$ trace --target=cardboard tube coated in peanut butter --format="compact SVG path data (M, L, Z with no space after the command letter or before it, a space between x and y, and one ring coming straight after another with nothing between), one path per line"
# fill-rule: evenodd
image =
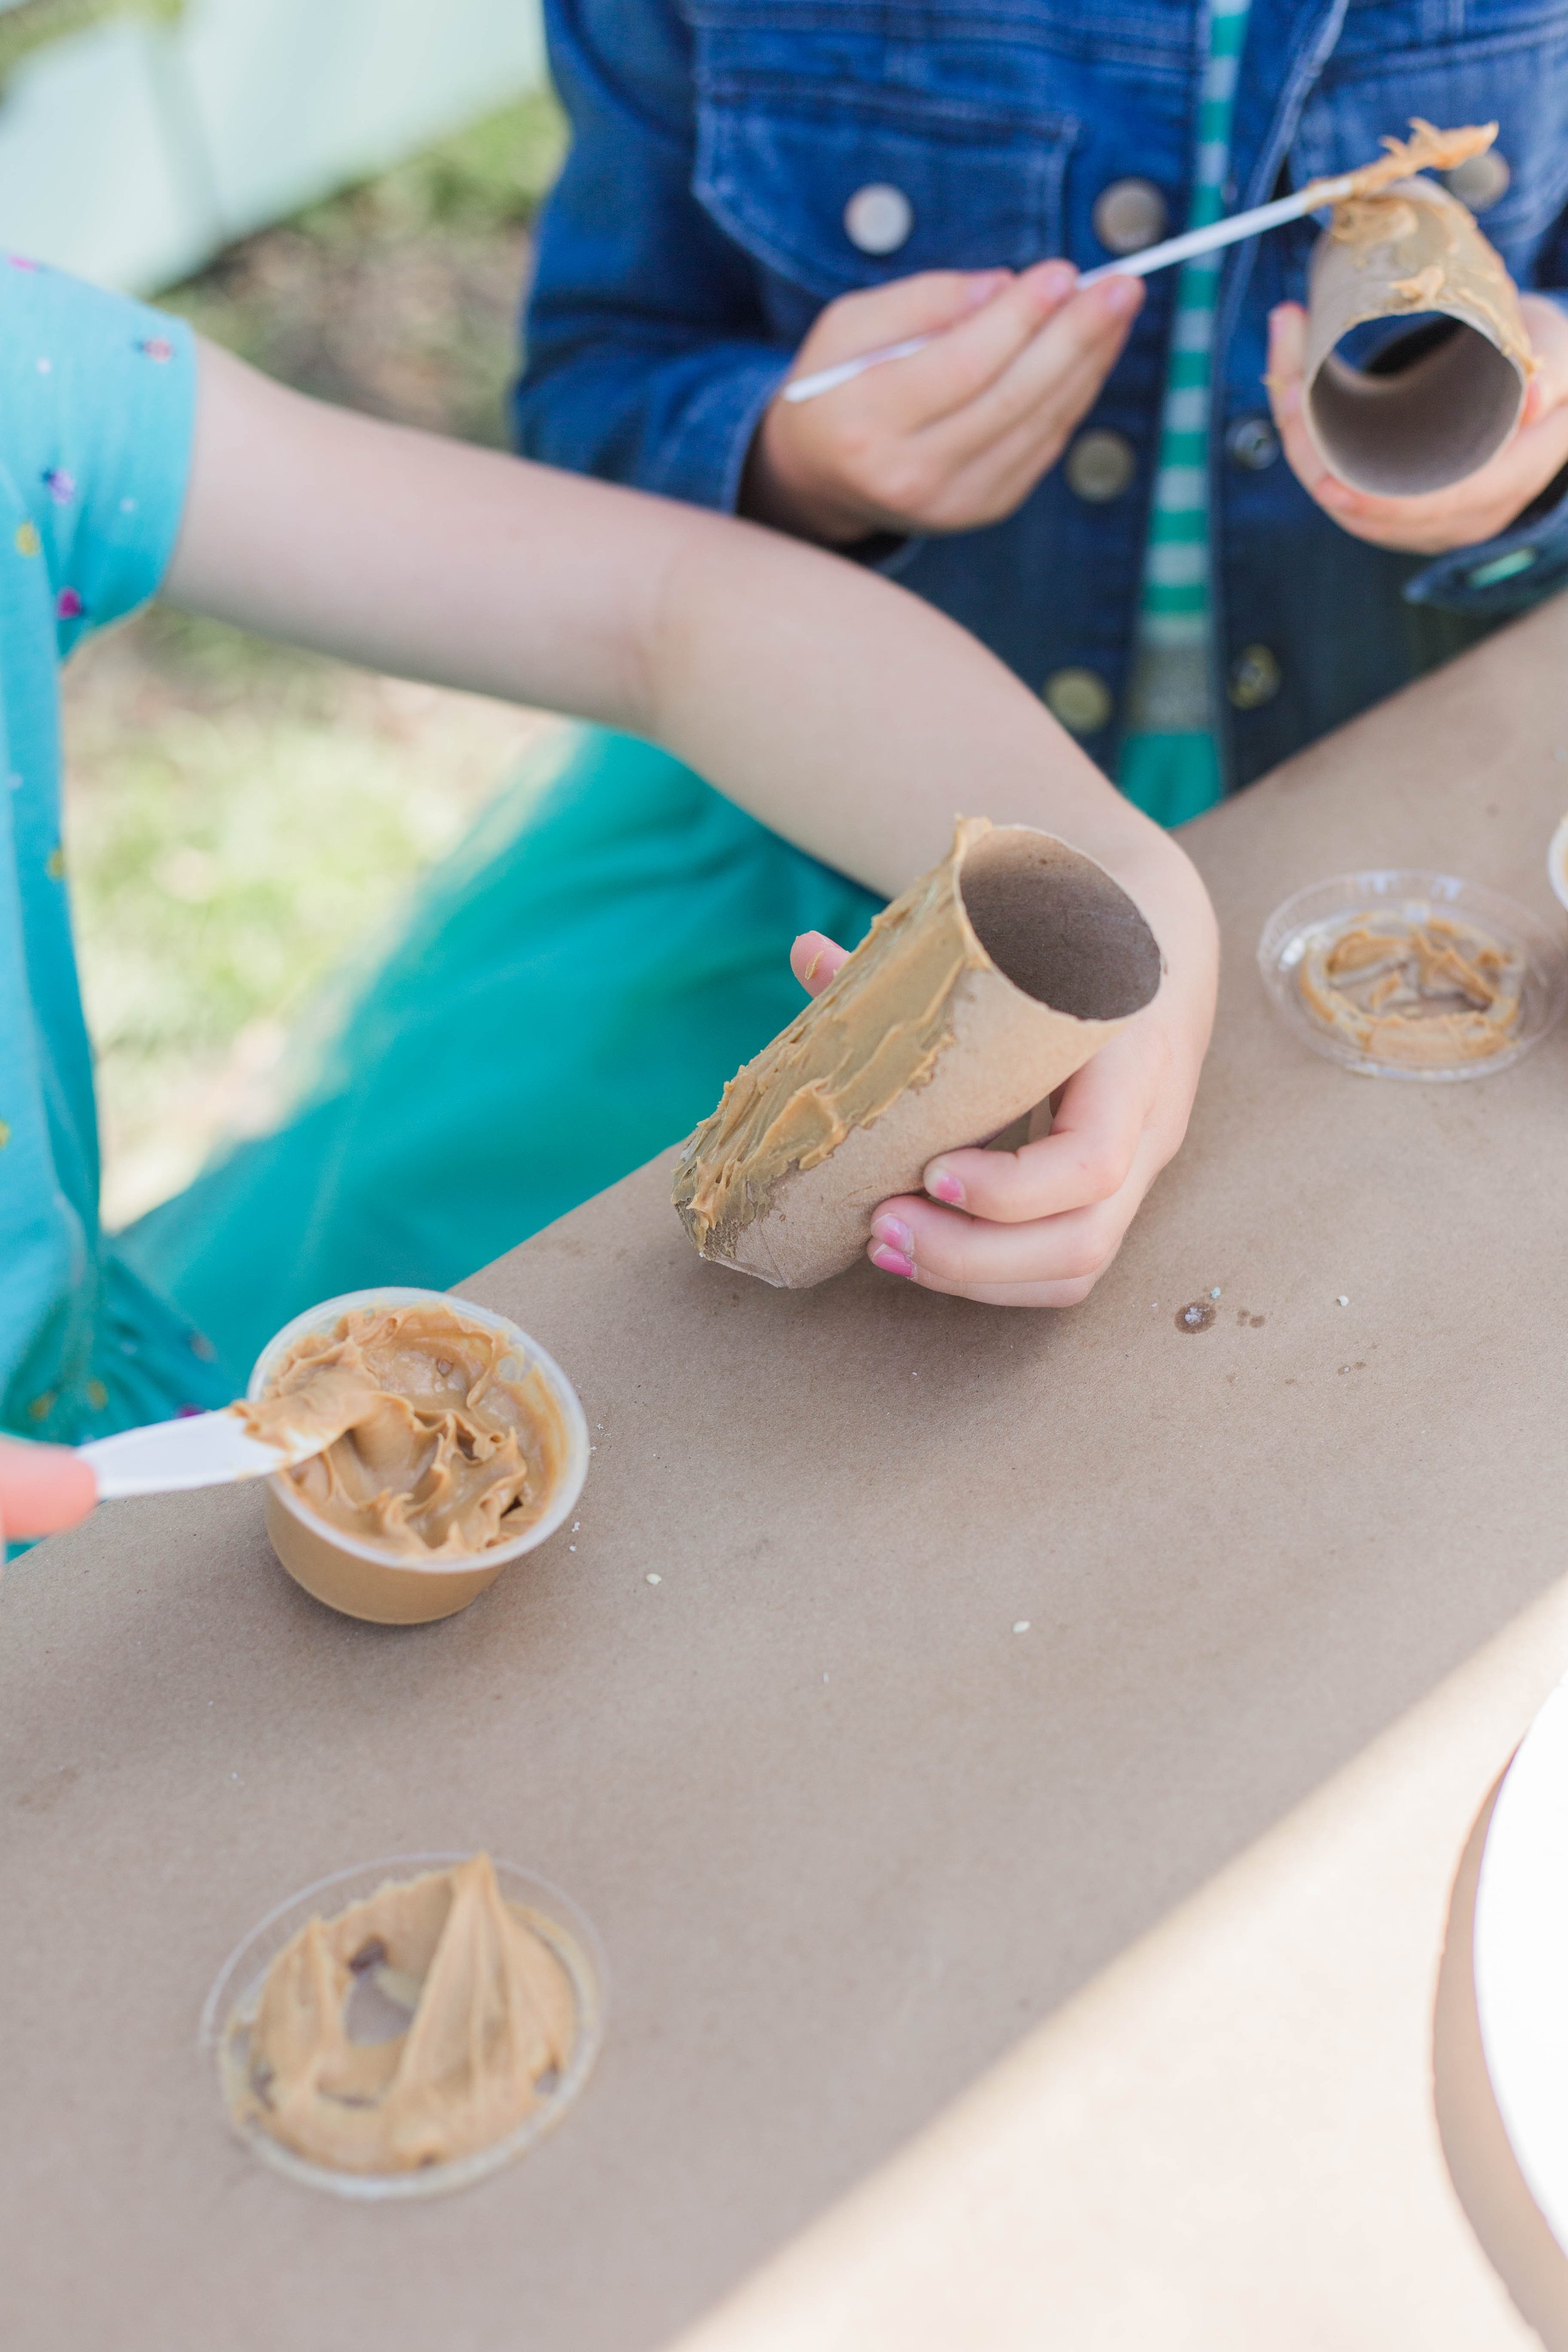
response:
M926 1162L938 1152L985 1141L1041 1102L1156 995L1163 970L1159 946L1138 908L1100 866L1044 832L961 821L949 856L886 908L826 990L727 1086L719 1108L688 1141L678 1165L673 1201L700 1254L781 1286L807 1287L847 1269L862 1255L880 1201L919 1187Z
M1310 263L1303 415L1309 433L1330 469L1351 488L1379 496L1413 496L1443 488L1478 470L1507 443L1519 423L1534 361L1513 281L1467 208L1435 182L1424 177L1398 181L1376 194L1352 197L1335 207L1331 228L1317 242ZM1456 322L1452 329L1388 373L1352 366L1336 348L1351 330L1370 320L1436 314Z

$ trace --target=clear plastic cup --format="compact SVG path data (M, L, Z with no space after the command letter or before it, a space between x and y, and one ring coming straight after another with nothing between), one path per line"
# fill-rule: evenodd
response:
M289 2148L243 2113L249 2038L267 1970L281 1950L313 1916L329 1917L374 1894L389 1880L407 1880L469 1860L465 1853L398 1854L340 1871L303 1889L267 1915L226 1959L203 2007L199 2047L216 2065L223 2106L233 2128L257 2156L294 2180L353 2200L368 2201L429 2197L469 2186L524 2153L556 2125L583 2089L603 2044L608 1990L607 1969L597 1933L579 1906L552 1884L508 1862L493 1862L501 1897L557 1957L571 1981L575 2006L575 2036L566 2066L544 2090L539 2105L504 2138L446 2163L384 2174L348 2173L321 2165Z
M382 1312L402 1306L438 1307L476 1326L500 1333L512 1344L500 1369L508 1380L529 1384L557 1422L559 1465L544 1509L515 1537L473 1555L418 1560L332 1528L301 1498L287 1475L280 1473L268 1480L265 1517L273 1548L288 1573L315 1598L342 1613L378 1623L420 1624L458 1612L491 1584L509 1563L544 1542L563 1523L580 1496L589 1464L589 1438L581 1403L569 1380L548 1354L510 1318L444 1293L411 1287L388 1286L346 1294L305 1311L277 1334L258 1358L246 1391L249 1400L262 1396L282 1355L306 1335L332 1332L342 1316L360 1311Z
M1379 869L1344 875L1298 891L1270 915L1258 942L1258 961L1264 986L1285 1024L1314 1051L1354 1072L1381 1077L1437 1083L1471 1079L1505 1069L1531 1050L1554 1025L1568 1001L1568 958L1549 926L1525 907L1489 888L1457 877L1414 869ZM1358 916L1371 913L1416 921L1449 918L1472 924L1520 957L1523 966L1520 1014L1515 1028L1497 1052L1472 1060L1428 1066L1378 1059L1317 1019L1303 999L1298 982L1299 968L1307 950Z

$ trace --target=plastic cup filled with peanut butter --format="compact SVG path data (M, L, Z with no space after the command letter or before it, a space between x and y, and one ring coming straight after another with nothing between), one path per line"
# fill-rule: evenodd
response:
M425 1623L464 1609L513 1561L556 1532L581 1495L590 1454L586 1423L574 1387L555 1361L510 1318L443 1293L389 1286L344 1295L307 1310L278 1333L258 1360L246 1396L255 1433L267 1434L268 1412L286 1408L292 1426L307 1407L339 1433L320 1454L268 1480L266 1519L271 1543L285 1570L313 1597L342 1613L378 1623Z
M585 2085L603 2040L608 1990L604 1955L591 1921L556 1885L489 1854L412 1853L364 1864L318 1881L271 1911L230 1955L206 2000L200 2044L216 2063L222 2103L234 2129L259 2158L300 2183L357 2200L406 2200L465 2188L524 2153L560 2121Z

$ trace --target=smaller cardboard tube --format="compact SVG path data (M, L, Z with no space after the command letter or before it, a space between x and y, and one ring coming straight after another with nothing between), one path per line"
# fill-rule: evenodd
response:
M1334 217L1355 235L1329 233L1320 239L1311 258L1303 415L1309 434L1330 469L1351 488L1373 495L1410 497L1444 489L1479 469L1508 443L1521 419L1532 363L1514 285L1468 211L1434 182L1398 182L1383 195L1340 207ZM1386 318L1412 329L1410 362L1400 367L1396 342L1371 371L1352 365L1338 348L1354 327ZM1447 331L1423 332L1442 322Z

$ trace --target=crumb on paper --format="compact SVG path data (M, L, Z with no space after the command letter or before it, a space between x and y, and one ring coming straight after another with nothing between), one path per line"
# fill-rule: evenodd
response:
M1210 1294L1211 1298L1217 1300L1221 1297L1222 1294L1220 1286L1215 1286L1211 1289Z
M1349 1297L1342 1294L1337 1297L1337 1304L1342 1307L1347 1307L1351 1302Z
M648 1571L646 1580L648 1584L658 1587L662 1581L662 1578L658 1572Z
M1016 1634L1023 1634L1031 1630L1031 1621L1025 1620L1015 1622L1012 1631Z

